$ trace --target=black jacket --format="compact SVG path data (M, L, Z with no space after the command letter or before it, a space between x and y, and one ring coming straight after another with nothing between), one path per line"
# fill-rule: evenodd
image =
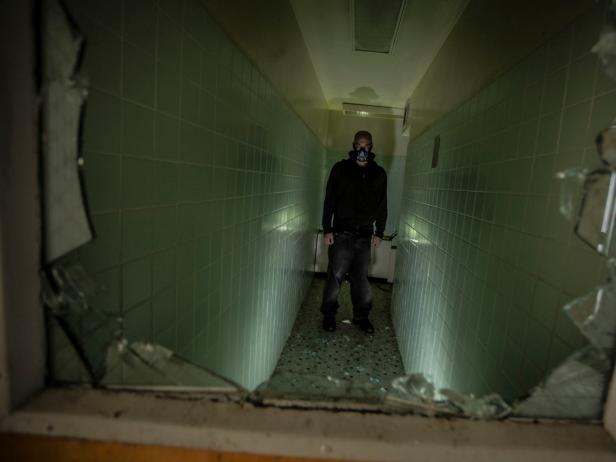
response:
M322 223L324 233L335 231L351 231L369 235L373 233L382 239L385 228L387 216L387 180L385 170L371 159L365 167L360 167L352 157L338 162L332 167L327 184Z

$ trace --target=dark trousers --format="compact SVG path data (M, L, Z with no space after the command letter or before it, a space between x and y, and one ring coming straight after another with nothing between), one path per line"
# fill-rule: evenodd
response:
M324 289L321 310L323 316L335 316L338 306L338 295L346 274L348 273L351 286L351 296L353 307L353 315L355 319L367 319L372 303L372 294L368 279L368 267L370 262L371 242L371 236L361 236L350 233L334 233L334 242L328 249L329 260L326 285Z

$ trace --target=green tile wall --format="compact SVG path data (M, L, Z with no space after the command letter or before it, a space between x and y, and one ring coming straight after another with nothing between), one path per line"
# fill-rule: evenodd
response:
M401 232L393 304L394 321L406 370L427 373L438 385L478 394L497 391L510 400L522 394L583 341L560 308L567 302L586 292L605 278L604 261L572 234L572 224L559 215L559 186L554 173L572 166L598 166L593 140L598 132L616 116L616 83L605 77L595 56L589 52L599 33L603 18L603 2L444 118L409 145L401 219ZM433 138L441 136L439 167L431 169Z
M259 71L210 18L199 1L114 0L103 2L70 0L68 8L88 41L84 64L91 83L83 136L86 188L97 238L71 256L93 274L101 289L94 303L98 308L122 315L128 339L158 342L197 364L207 366L250 388L269 378L310 282L315 230L320 220L323 147ZM96 337L97 326L83 326L80 336L86 344ZM60 379L64 364L60 358L54 363ZM69 356L58 347L54 353L57 358ZM66 370L75 370L74 364L66 364Z

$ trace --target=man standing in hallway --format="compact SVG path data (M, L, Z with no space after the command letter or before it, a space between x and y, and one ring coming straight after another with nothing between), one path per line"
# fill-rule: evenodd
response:
M368 279L368 268L370 261L371 247L378 247L382 240L387 218L387 180L385 170L374 161L375 156L372 152L372 135L366 131L360 131L355 134L353 142L353 150L349 152L349 158L339 161L332 167L327 184L322 223L325 243L328 247L329 260L326 285L324 290L321 311L323 315L323 329L332 333L336 328L335 316L338 306L338 297L341 286L347 273L351 284L351 297L353 305L353 323L365 332L370 334L374 332L374 328L368 317L372 302L372 294Z

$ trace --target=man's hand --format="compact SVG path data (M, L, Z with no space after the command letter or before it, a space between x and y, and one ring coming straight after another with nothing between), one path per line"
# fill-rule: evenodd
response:
M381 238L377 236L373 236L372 239L372 247L378 248L380 245L382 240Z
M329 246L333 244L334 242L334 234L331 232L327 233L325 233L323 237L325 245Z

